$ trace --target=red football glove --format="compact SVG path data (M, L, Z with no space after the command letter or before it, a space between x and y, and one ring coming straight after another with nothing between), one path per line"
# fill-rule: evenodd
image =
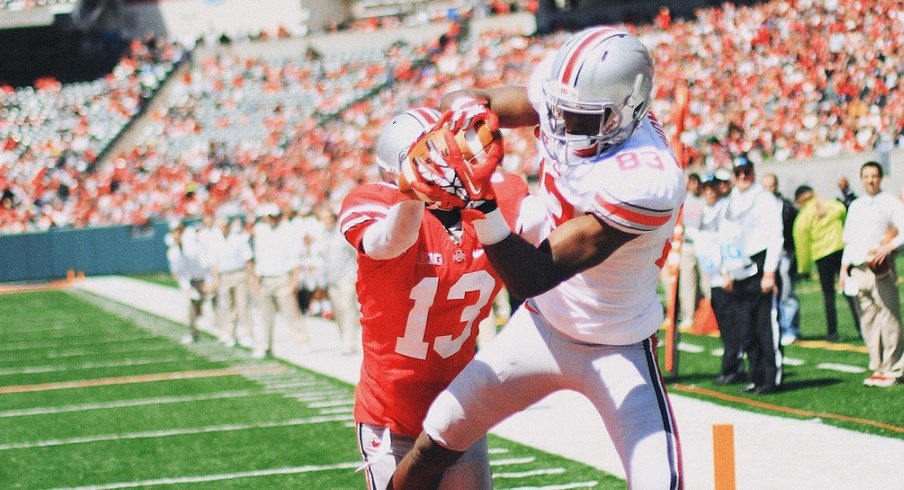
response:
M464 97L457 99L451 103L449 111L450 114L447 120L450 122L449 127L453 132L466 131L470 130L476 125L478 121L484 121L492 132L499 129L498 118L487 106L488 101Z
M413 161L417 172L423 181L416 180L409 183L411 189L425 196L440 207L446 209L464 207L468 196L461 180L453 168L442 155L432 142L428 142L429 154L425 157L413 157Z
M446 162L460 179L464 187L468 201L479 201L490 200L495 198L491 182L491 178L502 160L504 153L504 147L501 139L493 141L482 154L476 156L469 161L465 161L460 148L453 132L447 130L444 135L449 155L445 158Z

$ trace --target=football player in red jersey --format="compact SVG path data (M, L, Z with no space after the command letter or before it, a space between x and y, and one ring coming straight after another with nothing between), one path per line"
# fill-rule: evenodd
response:
M509 127L537 126L543 158L538 196L546 206L548 231L538 246L509 229L490 197L482 194L488 169L482 162L467 162L453 152L431 154L429 168L452 167L459 180L468 181L466 214L490 260L512 295L527 300L501 332L436 398L424 419L424 430L399 466L390 485L397 490L436 488L445 468L456 461L461 451L503 419L558 390L575 390L593 403L621 459L629 488L682 489L680 440L656 357L656 333L664 317L655 289L686 191L684 175L657 120L648 112L653 96L653 61L648 51L637 38L615 28L600 26L577 33L536 68L528 86L459 91L446 95L452 133L482 118Z
M488 261L470 223L462 221L459 209L444 210L406 196L395 185L401 164L411 144L438 121L439 113L431 109L415 108L397 115L382 132L376 144L376 158L384 182L365 184L352 191L344 201L339 219L342 233L358 252L358 275L357 288L362 316L363 361L359 383L356 389L355 414L358 439L369 489L385 489L399 460L411 449L431 402L474 356L478 323L487 316L502 283ZM445 475L440 488L482 489L492 487L485 437L479 439ZM493 179L500 209L513 228L523 198L529 193L526 183L518 177L498 172Z

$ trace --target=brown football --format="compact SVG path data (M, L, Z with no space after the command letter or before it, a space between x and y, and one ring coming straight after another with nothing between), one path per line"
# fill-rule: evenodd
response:
M417 181L429 183L421 174L423 166L417 164L417 160L430 161L430 151L431 145L444 156L448 156L449 152L444 135L446 128L442 127L433 130L412 146L402 163L398 183L399 190L409 196L427 202L434 202L429 197L411 189L410 183ZM468 162L485 151L490 144L502 138L500 131L490 131L482 121L478 121L473 128L467 131L458 131L455 136L464 160Z

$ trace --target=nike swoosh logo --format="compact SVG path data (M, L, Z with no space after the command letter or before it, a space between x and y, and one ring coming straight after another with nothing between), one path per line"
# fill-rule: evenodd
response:
M476 259L484 255L484 249L475 249L477 250L473 250L472 255L473 258Z
M478 187L474 187L473 183L468 179L462 179L469 189L469 192L473 195L479 195L481 192L482 188Z

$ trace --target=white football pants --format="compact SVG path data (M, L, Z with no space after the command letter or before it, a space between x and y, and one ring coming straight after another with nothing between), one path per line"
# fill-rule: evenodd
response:
M590 344L577 341L556 330L540 315L522 307L512 317L509 323L496 338L475 357L432 404L424 423L425 432L435 441L446 448L461 451L486 434L488 430L502 420L554 392L567 389L579 392L591 401L602 418L622 462L630 488L647 489L682 488L681 455L677 431L665 388L660 375L655 355L655 338L626 346Z

